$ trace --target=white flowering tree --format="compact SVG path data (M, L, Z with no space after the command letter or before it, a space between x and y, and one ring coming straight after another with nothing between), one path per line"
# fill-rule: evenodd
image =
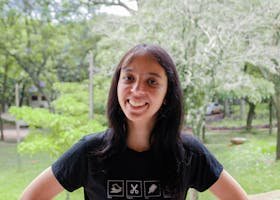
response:
M109 20L110 23L111 33L101 41L100 45L107 46L109 50L102 56L101 53L99 59L104 61L107 55L114 59L110 61L106 60L105 63L109 66L115 66L112 62L116 63L119 57L129 48L137 43L157 43L169 50L176 62L184 91L185 108L187 120L196 135L201 135L203 129L205 112L207 103L212 100L216 93L220 92L233 93L238 97L248 97L255 103L260 102L262 98L266 97L274 93L273 85L271 83L271 79L260 81L244 73L243 69L246 62L254 63L258 60L252 58L253 52L250 47L251 34L256 35L262 34L262 32L257 31L255 33L251 32L250 23L254 18L249 13L255 13L254 6L259 7L259 2L252 1L233 1L229 2L202 0L197 1L187 0L165 1L154 0L152 1L141 1L137 12L130 17L124 17L117 21Z
M110 47L106 54L111 56L113 62L117 60L124 51L137 43L157 43L169 50L175 60L179 72L184 93L186 119L191 126L193 131L196 135L200 136L203 129L205 112L207 103L212 100L219 86L224 84L231 85L240 86L245 83L241 81L244 73L239 69L243 66L246 55L238 53L246 48L245 42L238 37L242 24L240 24L235 14L240 9L238 4L229 5L216 1L196 1L188 0L164 1L154 0L152 1L141 1L137 12L130 17L126 17L122 18L117 22L112 19L109 20L109 25L113 31L104 38L101 45ZM99 59L105 61L107 66L115 66L109 63L106 55L99 54Z
M276 0L272 0L270 1L260 1L256 4L251 6L251 11L248 17L253 20L247 21L247 27L244 31L247 36L248 40L248 50L249 58L250 62L259 68L266 80L271 81L274 85L275 93L272 98L273 99L274 107L276 108L277 124L277 140L276 159L279 160L280 158L280 58L280 13L279 9L280 5L280 2Z

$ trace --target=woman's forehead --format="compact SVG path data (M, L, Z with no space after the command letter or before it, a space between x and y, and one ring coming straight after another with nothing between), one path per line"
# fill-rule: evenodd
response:
M124 67L128 65L134 61L136 59L140 58L147 59L149 61L153 61L158 63L158 61L156 57L150 52L148 52L144 50L140 50L133 52L127 55L121 67Z
M132 57L125 63L120 67L123 69L128 69L132 68L136 66L143 66L149 68L153 66L157 66L158 67L163 68L159 63L156 58L148 54L145 55L139 55Z

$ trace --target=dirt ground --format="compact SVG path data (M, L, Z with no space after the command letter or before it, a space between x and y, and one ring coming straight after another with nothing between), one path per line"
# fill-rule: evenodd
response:
M21 141L28 133L28 128L20 128L18 133L17 130L12 126L5 126L4 131L3 129L4 135L4 141L9 142L17 142L17 140Z

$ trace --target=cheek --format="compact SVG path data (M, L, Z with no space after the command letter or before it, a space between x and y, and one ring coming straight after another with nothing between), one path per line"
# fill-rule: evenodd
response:
M120 100L124 97L126 89L126 88L123 84L119 83L117 87L117 94L119 102L120 102Z
M159 90L161 91L157 91L159 92L158 96L163 100L164 100L167 94L167 87L163 87Z
M121 91L121 87L119 83L117 86L117 96L120 103L120 97L122 92Z

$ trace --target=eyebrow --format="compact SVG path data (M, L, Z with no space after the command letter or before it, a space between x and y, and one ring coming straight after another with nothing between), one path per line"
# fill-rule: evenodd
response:
M128 66L124 66L126 67L121 68L121 71L129 72L133 72L133 70ZM147 74L157 77L161 79L163 77L157 73L153 72L148 72Z

